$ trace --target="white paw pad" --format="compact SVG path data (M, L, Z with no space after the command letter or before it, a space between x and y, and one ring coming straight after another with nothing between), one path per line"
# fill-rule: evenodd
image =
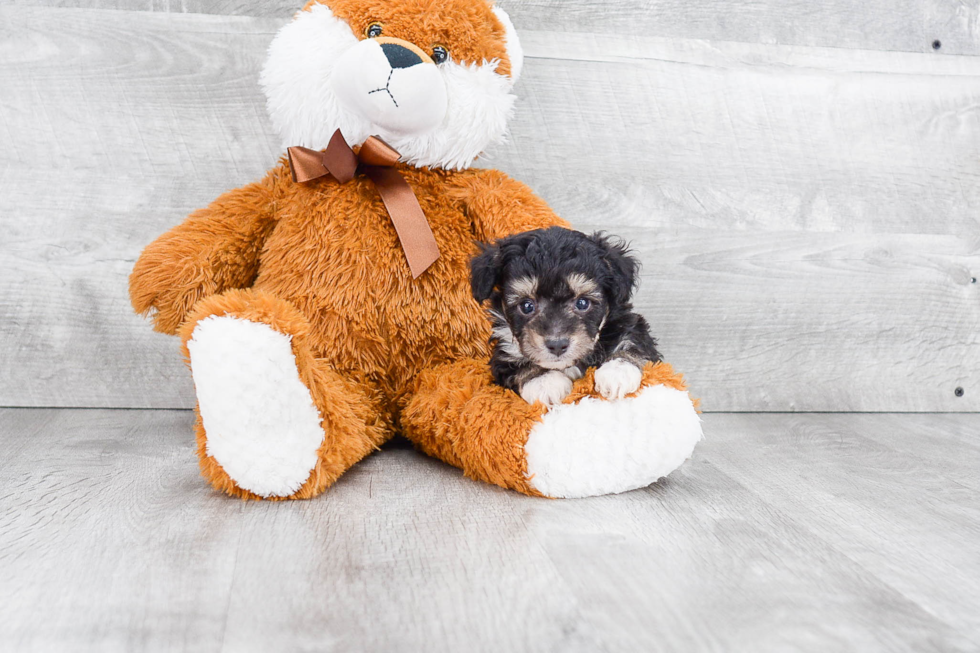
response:
M595 387L602 396L610 400L620 399L636 391L640 386L642 379L642 371L630 362L619 359L614 359L604 364L595 371Z
M521 397L530 404L538 401L549 407L561 403L572 391L572 380L561 371L550 371L533 379L524 385L521 392Z
M291 338L263 324L228 316L213 316L200 320L187 343L202 421L207 437L207 451L239 486L263 497L292 495L301 487L316 464L324 435L321 426L321 418L308 389L301 381L292 351Z

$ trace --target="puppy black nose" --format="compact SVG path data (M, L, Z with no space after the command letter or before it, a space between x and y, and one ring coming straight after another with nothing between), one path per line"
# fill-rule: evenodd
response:
M381 47L390 65L393 69L406 68L422 63L422 59L418 55L407 48L396 43L382 43Z
M556 339L545 339L545 345L547 348L554 356L559 357L563 355L567 351L569 344L569 338L558 338Z

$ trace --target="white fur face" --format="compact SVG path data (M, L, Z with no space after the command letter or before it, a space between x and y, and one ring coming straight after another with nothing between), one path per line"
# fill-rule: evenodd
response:
M338 61L330 84L343 108L356 115L361 115L368 121L391 134L406 136L424 135L439 126L445 119L448 105L445 82L436 65L421 61L408 67L394 67L386 56L381 43L374 39L366 39L347 49ZM396 43L385 43L385 47L398 48L409 56L418 56Z
M493 10L507 31L507 51L513 77L497 74L497 60L465 65L450 60L436 66L431 60L408 66L392 66L380 43L371 39L359 40L348 24L323 5L313 5L281 29L270 45L268 58L260 78L271 119L282 137L284 147L299 145L316 149L324 148L338 127L351 146L362 144L370 135L379 136L400 152L402 161L420 167L464 169L487 147L503 141L516 97L511 92L523 59L511 23L500 9Z

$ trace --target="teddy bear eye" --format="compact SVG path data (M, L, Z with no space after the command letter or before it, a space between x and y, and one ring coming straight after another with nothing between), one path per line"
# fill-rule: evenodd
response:
M440 45L433 46L432 57L433 61L437 64L443 63L449 59L449 51L445 47Z
M369 38L375 38L381 36L383 31L383 27L381 23L377 22L373 22L365 29L365 35Z

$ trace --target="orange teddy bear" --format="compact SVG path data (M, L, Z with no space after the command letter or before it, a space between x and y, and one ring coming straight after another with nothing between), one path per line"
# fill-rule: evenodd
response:
M594 391L592 372L577 382L571 396L550 411L492 383L488 366L490 326L485 313L470 295L469 263L478 242L564 222L525 186L497 171L470 168L479 153L504 137L524 56L506 13L482 0L325 0L310 2L273 40L261 78L272 119L290 151L262 180L228 192L146 247L129 279L131 300L138 313L154 313L155 329L181 337L198 395L197 442L203 476L216 488L244 498L308 498L320 494L357 462L400 431L423 451L460 468L469 476L532 495L572 497L623 491L652 483L687 460L701 435L698 416L680 378L665 364L647 366L640 389L622 400L606 401Z

